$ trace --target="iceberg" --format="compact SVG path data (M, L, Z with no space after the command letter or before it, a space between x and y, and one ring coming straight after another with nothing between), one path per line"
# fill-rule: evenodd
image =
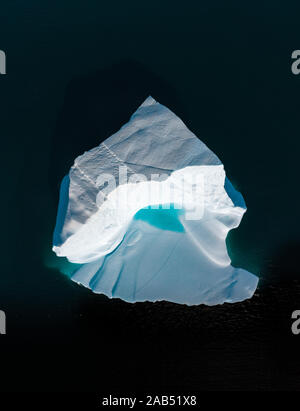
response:
M258 277L241 268L232 267L226 244L226 237L230 229L237 228L246 210L244 199L226 177L223 165L217 156L186 127L182 120L166 107L149 96L121 129L96 147L76 158L68 175L64 177L61 186L56 225L53 238L53 251L60 257L66 257L70 262L81 264L71 277L74 281L109 297L120 298L128 302L167 300L171 302L190 305L202 304L211 305L240 301L252 297L258 283Z

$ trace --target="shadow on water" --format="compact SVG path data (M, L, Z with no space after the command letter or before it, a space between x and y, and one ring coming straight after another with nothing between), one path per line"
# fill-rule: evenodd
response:
M62 179L68 172L76 157L85 151L97 146L103 141L118 130L128 121L130 117L142 102L150 95L161 103L176 111L179 116L183 116L183 110L179 103L174 89L165 81L139 63L131 60L124 60L108 68L100 70L88 75L74 78L67 86L63 105L57 121L56 130L53 138L51 167L50 172L50 183L56 199L58 199L59 185Z
M300 245L300 241L291 241L282 245L274 250L272 254L268 260L263 279L263 284L269 285L280 286L285 286L283 287L291 286L294 281L300 281L300 266L299 261Z

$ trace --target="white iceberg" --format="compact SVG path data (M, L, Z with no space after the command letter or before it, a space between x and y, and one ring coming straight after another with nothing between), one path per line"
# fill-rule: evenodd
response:
M77 158L68 175L62 181L57 219L54 235L53 251L58 255L66 257L70 262L83 264L71 277L74 281L110 297L117 297L129 302L164 300L191 305L203 303L209 305L241 301L252 296L257 286L258 278L245 270L231 266L225 242L228 231L238 226L246 209L242 195L237 192L226 177L222 163L214 153L190 131L178 117L167 108L149 96L122 128L98 146Z

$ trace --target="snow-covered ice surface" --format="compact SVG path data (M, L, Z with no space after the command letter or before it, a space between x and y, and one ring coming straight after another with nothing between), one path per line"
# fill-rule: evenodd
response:
M203 303L209 305L241 301L252 296L257 286L258 278L244 269L232 267L227 251L225 239L229 230L238 226L246 209L242 195L237 192L226 177L222 163L214 153L190 131L178 117L167 108L149 96L121 129L98 146L78 157L68 175L62 180L57 220L54 234L53 249L58 256L66 256L70 262L83 264L72 276L73 280L110 297L117 297L129 302L164 300L192 305ZM145 179L136 179L137 174L142 175ZM153 181L153 175L159 176L157 181ZM174 189L170 195L170 183Z

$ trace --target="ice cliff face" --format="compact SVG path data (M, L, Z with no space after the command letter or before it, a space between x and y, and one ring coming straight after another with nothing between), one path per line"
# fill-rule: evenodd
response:
M73 280L110 297L118 297L130 302L166 300L190 305L203 303L210 305L243 300L252 296L257 286L258 278L245 270L232 267L227 251L225 240L229 230L238 226L246 209L243 197L233 187L225 175L223 165L215 154L191 132L177 116L150 97L138 109L127 124L97 147L78 157L69 173L62 181L53 249L58 256L66 256L69 261L83 264L73 275Z

